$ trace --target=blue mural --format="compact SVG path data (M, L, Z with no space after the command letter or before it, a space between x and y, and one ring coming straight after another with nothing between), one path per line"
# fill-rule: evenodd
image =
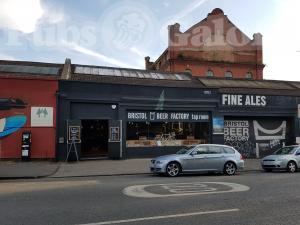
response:
M0 119L0 138L2 138L11 134L15 132L24 126L27 120L26 116L24 115L16 115L18 116L13 116Z

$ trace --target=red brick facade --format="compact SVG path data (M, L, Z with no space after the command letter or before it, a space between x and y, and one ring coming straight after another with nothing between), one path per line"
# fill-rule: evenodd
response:
M147 70L153 70L175 72L191 72L191 75L205 77L209 76L220 77L245 78L258 80L263 79L263 69L264 67L262 53L262 35L258 33L253 35L253 39L249 38L236 27L227 17L221 9L215 9L203 20L186 31L181 33L179 23L169 26L169 42L168 47L155 62L150 62L150 57L145 57L146 67Z
M21 158L21 142L22 138L21 136L23 131L31 131L32 135L32 141L31 158L46 159L55 159L56 117L56 98L55 94L58 89L58 81L54 79L25 79L18 77L4 78L0 76L1 87L0 94L1 98L21 99L26 104L24 108L13 108L6 110L0 110L0 119L18 115L24 115L27 119L26 124L20 129L10 135L0 138L0 159ZM37 107L35 106L48 107L53 107L53 125L50 127L31 127L31 107Z
M32 62L4 61L0 60L0 66L1 70L0 75L0 159L21 159L22 133L25 131L30 131L32 135L32 142L30 158L35 159L55 159L56 149L56 113L57 103L58 81L61 71L61 65L57 64L38 63ZM13 121L17 117L21 117L24 122L22 125ZM40 113L35 113L37 108L45 111ZM53 68L59 71L49 73ZM15 130L12 132L7 132L11 130ZM46 119L48 124L45 124Z

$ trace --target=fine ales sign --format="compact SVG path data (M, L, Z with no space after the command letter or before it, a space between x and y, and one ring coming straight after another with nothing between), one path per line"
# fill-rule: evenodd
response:
M267 104L267 98L266 96L256 95L243 95L227 94L223 94L222 97L222 105L225 106L240 106L265 107Z

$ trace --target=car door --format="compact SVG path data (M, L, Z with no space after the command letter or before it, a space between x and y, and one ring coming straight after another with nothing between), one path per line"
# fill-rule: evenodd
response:
M208 170L216 171L222 169L225 162L225 155L223 151L223 147L221 146L216 146L212 145L208 147L207 162L206 161L207 169Z
M192 172L193 171L198 171L205 170L206 166L206 156L208 151L208 147L206 146L196 146L194 150L184 159L185 163L184 161L185 168L183 170Z
M296 158L298 165L298 169L300 166L300 149L299 147L295 154L295 158Z

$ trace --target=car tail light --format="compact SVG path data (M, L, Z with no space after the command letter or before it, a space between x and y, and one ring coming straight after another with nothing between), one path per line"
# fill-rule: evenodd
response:
M241 153L240 155L240 160L244 160L245 159L243 155Z

